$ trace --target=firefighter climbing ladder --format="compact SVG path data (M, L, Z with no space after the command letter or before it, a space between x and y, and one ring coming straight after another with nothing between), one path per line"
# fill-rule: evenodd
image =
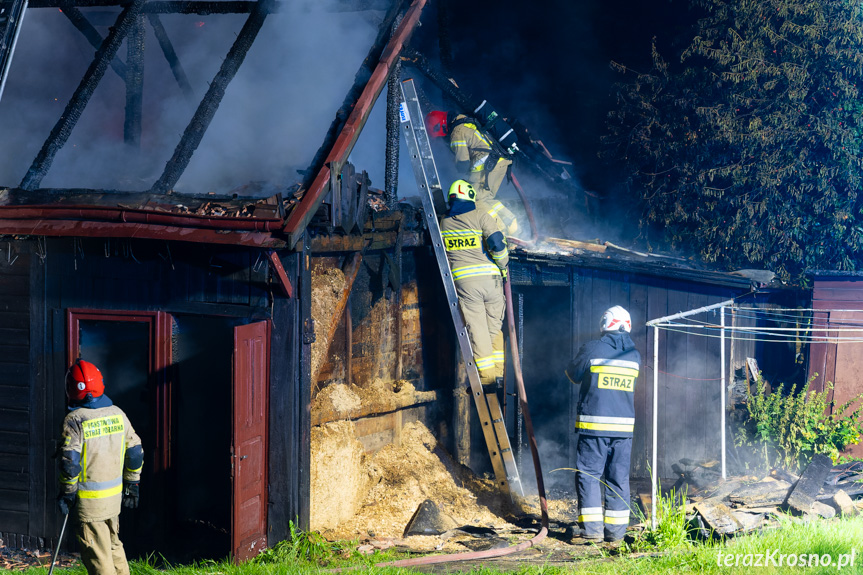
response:
M411 158L413 168L421 194L421 198L437 264L442 277L449 309L454 323L462 356L470 384L471 393L476 406L483 433L491 459L497 485L507 494L523 496L523 490L505 426L498 398L496 393L484 394L474 360L466 326L462 317L454 284L442 239L435 204L435 195L439 194L438 204L443 205L443 193L413 80L409 79L401 83L402 97L400 108L400 121Z

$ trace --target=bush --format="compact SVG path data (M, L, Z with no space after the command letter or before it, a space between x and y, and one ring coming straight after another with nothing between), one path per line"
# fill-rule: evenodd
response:
M753 447L762 455L764 464L769 467L781 467L791 471L798 471L806 466L815 454L827 455L836 463L847 446L857 444L863 431L863 423L860 418L863 411L863 404L849 414L852 404L863 398L863 394L853 398L829 414L827 409L834 406L828 397L833 389L833 384L828 382L823 392L798 390L796 384L786 392L784 385L768 395L764 381L759 375L755 392L747 394L747 417L738 433L737 444Z

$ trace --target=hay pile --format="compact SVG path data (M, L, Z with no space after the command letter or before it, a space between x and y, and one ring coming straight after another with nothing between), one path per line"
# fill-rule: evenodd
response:
M310 529L315 530L330 529L351 518L365 498L373 478L367 465L363 445L356 439L353 421L337 421L314 427L311 432L310 499Z
M332 321L332 317L336 304L344 291L346 280L344 273L340 269L321 266L314 266L311 272L312 280L312 298L311 311L314 322L315 341L311 346L311 372L313 376L318 373L325 359L330 343L327 338L327 331Z
M439 445L427 428L419 422L412 422L403 427L400 446L388 445L369 459L366 467L369 480L373 483L356 515L335 527L322 532L329 539L351 539L368 536L370 530L377 537L401 537L407 524L417 507L427 498L435 502L441 511L452 518L457 525L477 525L502 528L510 526L504 518L512 511L490 481L480 480L467 470L457 465ZM330 483L341 482L333 477Z

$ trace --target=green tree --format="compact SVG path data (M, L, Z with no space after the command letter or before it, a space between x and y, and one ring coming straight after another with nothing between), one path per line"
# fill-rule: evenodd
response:
M863 13L859 0L694 0L707 14L697 22L693 37L680 55L680 63L671 67L653 47L652 69L640 73L616 63L611 64L626 76L616 89L616 106L610 114L603 155L623 166L631 190L642 195L642 229L651 243L657 229L672 247L693 247L704 260L732 267L767 267L786 279L800 279L806 269L863 270L863 206L858 195L861 183L861 135L863 108L860 103L863 74Z

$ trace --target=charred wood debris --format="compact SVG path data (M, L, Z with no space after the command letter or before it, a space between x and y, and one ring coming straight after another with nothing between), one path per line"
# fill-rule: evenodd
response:
M777 526L781 516L807 521L819 518L849 517L860 514L863 496L863 462L857 461L834 465L829 457L817 454L799 476L781 469L774 469L759 479L753 476L733 477L721 482L718 461L698 462L684 458L671 466L678 479L672 490L684 505L690 525L704 538L723 538ZM642 505L649 517L649 496L641 495Z

